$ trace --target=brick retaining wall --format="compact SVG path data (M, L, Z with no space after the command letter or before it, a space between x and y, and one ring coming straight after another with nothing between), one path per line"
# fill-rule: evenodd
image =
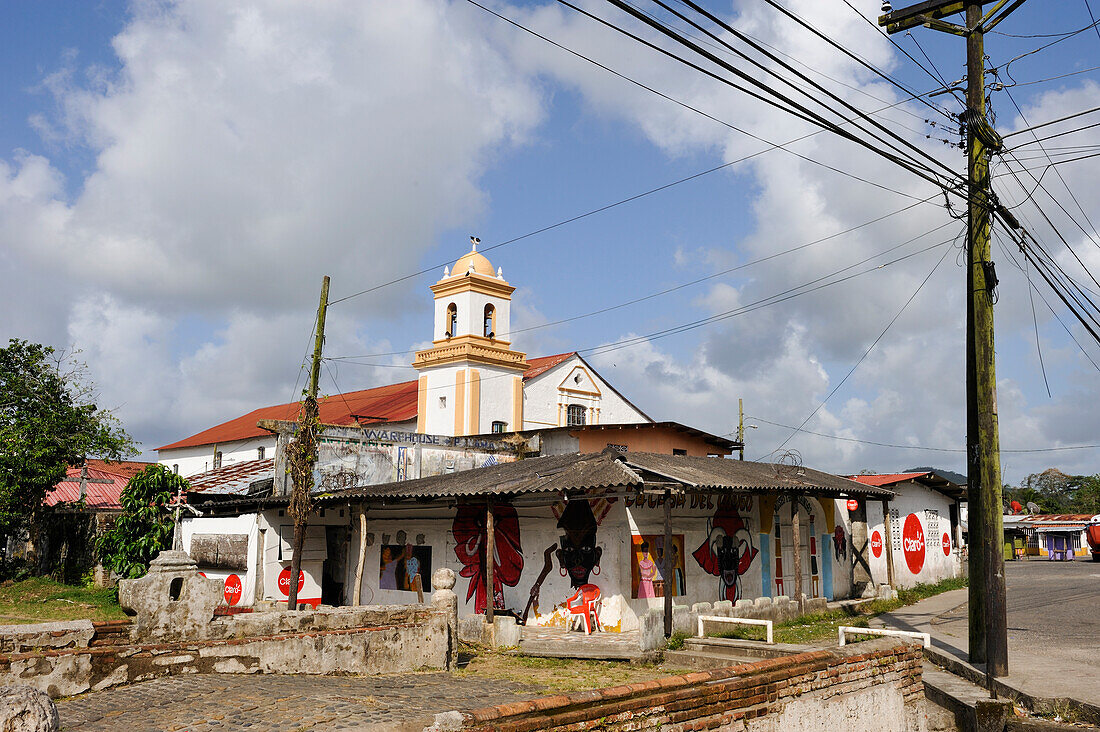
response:
M922 654L920 646L883 638L832 650L823 650L716 670L662 678L646 682L489 707L458 715L453 713L450 729L505 732L605 730L683 732L689 730L751 730L765 728L789 711L801 717L815 715L821 719L820 729L917 729L918 703L923 697L921 673ZM787 708L797 702L797 712Z

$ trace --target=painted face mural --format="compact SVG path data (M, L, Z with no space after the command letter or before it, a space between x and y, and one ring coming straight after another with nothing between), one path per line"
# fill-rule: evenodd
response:
M487 603L484 566L486 547L486 511L484 506L464 504L457 509L452 528L456 556L463 566L459 573L463 577L470 578L466 600L474 599L474 611L478 614L484 613ZM522 573L523 563L518 517L513 506L505 504L493 505L495 550L493 580L494 609L504 609L503 587L516 587Z
M719 577L720 598L736 602L741 596L740 577L745 573L758 553L752 542L751 534L732 501L721 499L714 515L708 521L708 537L693 554L700 567L709 574Z
M596 545L597 521L588 500L581 499L570 501L566 506L557 523L557 527L563 531L556 554L561 571L569 577L572 587L577 588L589 582L589 578L594 569L598 570L603 549Z
M841 560L846 557L847 547L846 538L843 527L841 525L837 525L834 532L834 552L837 560Z

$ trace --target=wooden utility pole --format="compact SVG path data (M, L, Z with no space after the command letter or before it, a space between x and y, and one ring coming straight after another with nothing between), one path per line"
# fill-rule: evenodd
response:
M1008 674L1007 624L1003 549L1003 517L999 457L992 294L997 281L990 255L991 213L994 205L991 199L988 154L1000 148L1000 138L988 123L984 82L984 36L1026 0L962 1L929 0L882 15L878 20L891 34L921 25L964 37L967 43L967 107L961 117L967 131L968 175L967 300L966 358L967 368L967 451L971 538L969 604L969 661L986 664L987 675L998 677ZM965 26L941 19L961 12L965 13ZM993 5L989 12L983 14L983 4Z
M882 500L882 506L884 525L884 550L886 555L887 573L887 582L892 589L896 590L895 580L891 517L889 504L889 500Z
M324 275L316 324L315 343L307 394L303 404L296 435L288 447L289 459L293 482L290 511L294 521L293 547L288 590L288 609L297 610L298 579L301 573L301 555L304 543L308 516L311 510L311 493L313 485L313 468L316 462L316 429L319 422L319 410L317 399L330 278Z
M802 570L802 557L801 524L798 509L797 497L794 493L790 495L794 579L793 598L798 605L800 614L804 614L805 609L803 597L804 592Z

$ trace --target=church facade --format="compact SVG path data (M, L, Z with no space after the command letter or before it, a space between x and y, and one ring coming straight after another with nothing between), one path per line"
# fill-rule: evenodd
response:
M417 380L330 396L321 401L321 422L332 425L386 427L425 434L458 437L591 425L653 423L647 415L623 396L575 351L531 359L511 347L511 299L515 289L483 254L477 253L475 240L470 251L444 270L443 277L430 287L434 298L432 347L416 353L412 366L419 372ZM259 420L295 420L299 404L295 402L262 408L158 448L158 461L183 476L193 476L236 463L274 457L276 438L271 432L258 426Z

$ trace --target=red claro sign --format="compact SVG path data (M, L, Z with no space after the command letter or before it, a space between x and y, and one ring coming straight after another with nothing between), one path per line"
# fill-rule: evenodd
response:
M859 507L859 502L855 499L848 499L846 505L848 511L851 512L857 511Z
M950 556L951 552L951 540L949 534L944 533L941 542L943 551L945 556Z
M235 574L231 574L225 579L223 594L226 603L231 606L237 605L241 598L243 588L241 580L239 576Z
M278 586L281 593L289 597L289 592L291 572L289 568L283 569L278 578ZM304 585L304 573L299 571L297 586L297 590L300 592Z
M878 558L882 555L883 545L882 537L879 531L876 530L872 532L870 541L871 549L874 557Z
M903 526L902 537L903 552L907 566L912 574L919 574L925 561L925 538L923 528L918 517L911 513L906 518Z

